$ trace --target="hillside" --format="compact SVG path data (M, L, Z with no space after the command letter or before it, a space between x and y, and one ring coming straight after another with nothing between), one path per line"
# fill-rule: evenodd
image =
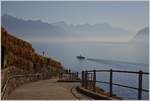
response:
M35 53L34 49L33 49L31 44L23 40L18 38L11 35L3 28L1 28L2 41L0 42L2 42L1 47L2 45L2 50L4 54L1 55L7 55L6 62L3 67L13 65L18 65L16 64L15 64L19 58L24 60L22 62L26 60L27 61L33 62L32 65L33 63L40 64L46 64L52 66L54 68L62 68L61 63L56 61L57 60L54 60L50 58L42 56L37 53ZM13 62L13 60L16 60L16 62ZM29 68L30 66L26 66L27 69L27 67ZM31 65L31 68L30 69L33 67ZM15 58L15 59L12 58L16 57ZM11 60L8 60L9 59Z
M149 27L145 27L143 28L137 32L135 36L131 39L131 42L138 43L148 43L149 39Z
M10 76L17 75L34 74L39 73L41 74L43 79L50 77L50 75L56 75L60 72L59 71L63 69L63 67L61 63L56 60L52 59L51 58L42 56L35 52L36 51L32 48L32 44L30 44L30 43L18 38L11 35L3 28L1 28L1 48L2 56L1 60L2 66L2 77L1 75L2 81L2 86Z

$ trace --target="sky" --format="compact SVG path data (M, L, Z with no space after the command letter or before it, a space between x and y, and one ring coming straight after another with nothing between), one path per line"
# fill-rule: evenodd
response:
M149 11L148 2L144 1L126 1L122 2L116 1L111 1L107 2L101 1L87 1L89 2L76 1L49 1L2 1L2 15L4 14L8 14L17 17L22 18L27 20L31 19L32 20L41 20L45 22L51 23L60 21L64 21L69 24L75 24L73 25L81 24L90 23L88 24L105 23L105 22L115 27L120 27L129 30L133 32L136 32L149 24L149 18L148 20L149 15Z

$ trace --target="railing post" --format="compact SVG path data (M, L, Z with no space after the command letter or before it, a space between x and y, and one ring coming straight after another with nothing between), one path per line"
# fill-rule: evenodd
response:
M96 90L96 70L93 70L93 89L95 93Z
M139 72L138 83L138 100L141 100L142 98L142 77L143 71L140 70Z
M61 77L60 76L60 72L59 75L59 81Z
M82 87L84 87L84 80L85 82L84 77L85 75L83 74L85 74L83 70L82 72Z
M87 90L87 85L88 81L86 80L88 80L87 76L88 78L88 73L89 72L85 71L85 87Z
M76 76L76 81L79 77L79 73L77 71Z
M109 89L109 95L111 98L112 94L112 84L113 72L111 68L110 71L110 76Z
M1 46L1 57L2 55L1 61L1 65L3 69L4 67L5 55L5 50L6 50L4 46Z
M72 71L70 74L70 80L72 80Z
M69 73L69 80L71 80L71 73L69 71L68 75Z
M60 72L59 75L59 80L63 79L62 78L62 72Z
M74 73L72 73L72 80L74 80Z
M71 70L69 68L68 72L71 73Z
M72 73L72 80L74 80L74 73Z

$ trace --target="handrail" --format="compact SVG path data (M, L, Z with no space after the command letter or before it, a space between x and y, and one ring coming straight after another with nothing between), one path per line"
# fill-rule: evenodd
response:
M116 83L112 83L112 85L120 86L123 87L133 89L138 90L138 88L129 86L124 85ZM97 81L95 82L108 84L110 83L106 81ZM142 91L149 92L149 90L143 89L142 90Z
M138 90L138 99L142 99L142 91L147 92L148 92L150 91L142 88L142 83L143 75L149 75L149 73L147 72L143 72L142 70L138 71L131 71L119 70L115 70L109 69L111 70L90 70L82 71L82 86L86 88L89 86L90 88L91 86L93 90L93 91L97 91L95 90L96 84L95 86L96 82L102 83L109 84L109 94L110 98L113 94L112 92L113 87L112 85L120 86L123 87L133 89ZM116 83L113 83L113 74L114 72L121 73L126 73L137 74L138 78L138 86L137 88L135 87L128 86ZM96 73L98 72L106 72L110 73L109 76L109 82L103 81L96 81ZM88 85L89 80L90 82L94 82L92 83L89 83ZM90 79L88 75L92 75L90 77ZM92 86L90 85L92 84Z
M138 72L134 71L130 71L118 70L112 70L113 72L117 72L128 73L132 73L139 74L139 70ZM142 74L144 74L148 75L150 73L146 72L142 72Z
M66 72L62 73L64 72L59 73L59 80L75 80L79 77L79 73L77 72L71 72L71 71L67 73Z
M96 70L96 72L109 72L111 70ZM88 72L93 72L93 70L85 70Z
M131 71L119 70L111 70L114 72L119 72L128 73L132 73L139 74L139 71ZM110 72L110 70L96 70L96 72ZM87 70L87 72L93 72L93 70ZM150 74L147 72L143 72L143 74Z
M19 75L15 75L8 77L8 78L5 83L2 89L2 92L1 95L2 93L1 98L2 100L5 94L6 88L8 84L8 83L12 78L21 77L27 77L36 76L40 76L39 72L38 74L31 74Z

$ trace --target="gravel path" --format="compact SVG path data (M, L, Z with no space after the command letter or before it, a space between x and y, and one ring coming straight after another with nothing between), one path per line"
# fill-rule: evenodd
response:
M57 79L50 79L48 80L42 80L37 82L27 83L29 84L24 84L24 85L17 88L9 95L8 99L15 100L45 100L68 100L85 99L89 99L89 98L81 94L76 91L75 92L75 88L77 85L81 85L78 83L67 83L57 82L56 83Z

